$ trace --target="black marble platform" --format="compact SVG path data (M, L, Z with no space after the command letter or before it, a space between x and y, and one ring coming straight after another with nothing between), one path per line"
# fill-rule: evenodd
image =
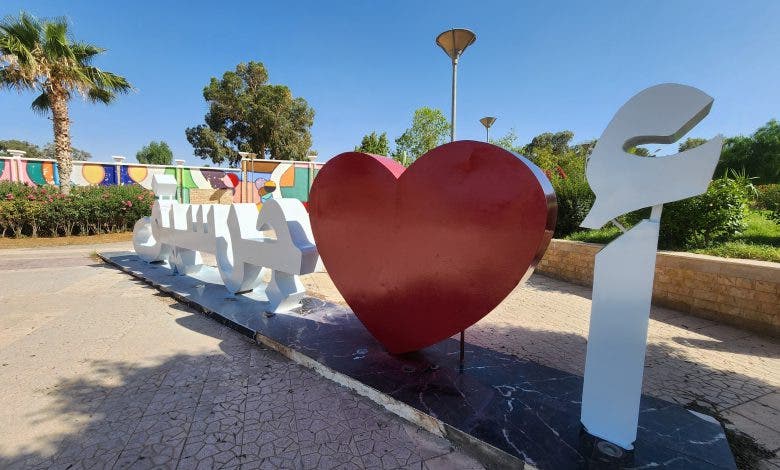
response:
M465 368L459 369L459 341L450 339L419 352L400 356L389 355L373 338L349 309L308 297L299 312L266 316L262 294L253 293L231 296L222 286L216 268L205 268L193 276L176 276L167 265L145 263L132 253L100 253L103 259L201 311L374 400L399 415L463 445L492 467L533 467L545 469L611 468L736 469L722 426L711 417L687 410L678 405L646 396L642 397L637 441L630 461L599 460L603 455L592 440L582 433L579 420L582 388L582 377L467 343Z

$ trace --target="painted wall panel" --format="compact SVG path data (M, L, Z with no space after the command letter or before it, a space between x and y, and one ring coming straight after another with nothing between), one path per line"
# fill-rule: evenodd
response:
M148 189L152 189L152 181L155 174L169 174L177 179L181 201L187 203L192 190L213 190L216 197L206 199L223 200L226 189L233 202L255 202L260 209L264 201L273 198L295 198L307 203L313 177L322 165L300 162L268 161L245 162L247 173L237 168L206 168L198 167L154 166L138 164L118 164L114 162L104 162L74 161L70 184L78 186L100 185L107 186L118 184L138 184ZM0 181L18 181L33 185L59 184L59 172L55 160L12 159L7 157L0 157ZM200 192L198 198L203 198L206 193Z

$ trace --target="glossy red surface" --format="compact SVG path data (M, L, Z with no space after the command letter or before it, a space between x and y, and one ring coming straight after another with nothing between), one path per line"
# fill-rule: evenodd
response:
M340 154L325 165L314 181L309 202L311 222L319 252L332 280L356 315L373 335L393 354L422 349L455 334L480 320L504 299L538 260L549 242L555 219L555 201L545 177L515 155L496 146L475 141L459 141L438 147L421 157L407 169L388 158L353 152Z

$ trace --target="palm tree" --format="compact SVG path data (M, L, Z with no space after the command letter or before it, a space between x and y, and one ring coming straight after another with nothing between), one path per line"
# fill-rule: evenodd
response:
M70 191L70 178L72 167L68 102L75 92L89 101L109 104L117 94L130 91L132 87L125 78L102 70L91 65L92 59L106 50L93 45L72 40L68 33L68 23L63 19L41 21L26 13L21 13L18 18L8 17L0 23L0 86L20 91L31 90L41 93L32 103L33 110L44 114L51 111L54 132L55 154L59 168L61 191L66 194Z

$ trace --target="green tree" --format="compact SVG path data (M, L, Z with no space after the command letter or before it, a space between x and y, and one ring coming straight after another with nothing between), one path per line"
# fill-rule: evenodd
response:
M719 163L716 171L717 175L725 176L729 174L731 170L739 172L744 170L747 176L754 178L755 184L765 184L780 183L780 124L774 119L758 129L750 137L740 136L732 137L725 140Z
M681 152L697 147L707 142L707 139L701 138L695 138L689 137L684 141L680 143L678 147L678 151Z
M71 156L72 160L77 161L85 161L91 159L92 157L91 153L71 146ZM56 157L56 149L54 143L50 142L44 146L41 152L42 158L55 159Z
M430 150L446 142L451 127L443 114L440 110L425 107L415 110L411 127L404 131L402 135L395 140L396 148L393 157L400 161L406 154L409 164Z
M51 113L53 125L55 150L61 181L69 181L72 170L70 127L68 103L74 94L78 94L92 102L108 103L114 100L116 93L131 91L131 86L125 78L90 65L94 58L106 50L94 45L72 40L69 34L67 21L61 19L41 21L26 13L21 13L18 18L9 18L0 23L0 86L20 90L31 90L41 93L32 103L33 110L43 113ZM70 184L62 184L60 190L66 194L70 192Z
M25 158L43 158L41 150L38 146L27 141L15 140L4 140L0 141L0 155L10 155L5 151L10 150L18 150L26 152Z
M537 149L548 148L555 154L561 154L569 149L569 142L574 138L574 132L567 130L552 133L548 132L535 136L529 144L524 147L524 154L532 156Z
M213 77L203 91L203 96L209 105L204 124L189 128L185 132L187 139L194 148L195 155L218 164L225 162L235 166L241 159L239 152L252 152L262 158L266 157L283 160L305 160L312 143L310 129L313 124L314 111L302 97L294 98L288 86L268 84L268 72L261 62L251 62L237 65L235 70L225 72L220 80Z
M173 154L167 143L163 141L153 141L141 148L136 154L136 158L139 163L146 164L169 165L173 163Z
M630 153L637 156L646 157L651 156L649 150L643 147L632 147L628 149L628 153Z
M360 145L355 147L355 151L368 153L377 155L386 156L390 156L390 148L386 133L383 132L381 135L377 135L375 131L370 134L366 135L363 137Z
M589 157L595 147L598 140L594 139L592 140L586 141L573 145L571 148L578 156L586 158Z
M513 127L505 135L496 139L490 139L489 143L503 148L509 151L519 153L523 153L523 146L518 146L516 142L518 138Z

